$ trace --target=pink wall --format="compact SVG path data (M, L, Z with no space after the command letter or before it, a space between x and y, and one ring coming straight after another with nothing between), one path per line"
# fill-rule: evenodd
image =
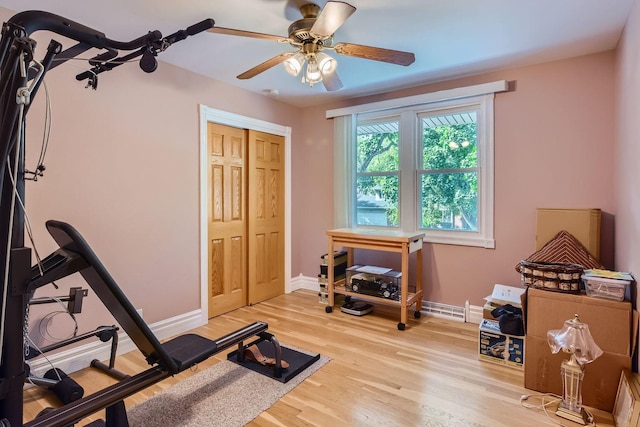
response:
M514 268L517 262L535 251L535 208L540 207L573 208L600 208L604 211L602 257L606 265L612 266L613 255L612 218L614 211L613 185L614 113L614 52L607 52L552 63L509 70L436 84L304 111L304 133L308 135L308 143L293 146L295 163L294 175L293 204L301 208L305 215L294 215L293 251L298 257L293 264L294 272L314 277L318 270L318 257L327 250L325 229L332 227L332 150L324 141L330 140L333 130L330 120L324 119L325 110L333 108L500 80L515 81L515 91L497 94L495 104L495 250L438 244L425 244L425 299L461 306L467 300L476 305L481 305L495 283L519 285L519 277ZM361 262L381 263L399 269L399 257L367 253Z
M297 109L269 98L227 85L161 62L156 72L149 74L142 72L136 64L127 64L100 75L98 90L85 89L84 84L75 80L75 75L83 70L78 63L69 62L49 72L46 79L51 96L53 122L44 178L27 184L26 194L28 215L33 226L37 247L43 257L56 247L43 225L47 219L57 219L71 223L82 233L136 307L143 309L145 321L151 323L177 316L200 308L199 221L199 104L286 126L296 126ZM27 167L33 170L40 148L45 96L43 87L36 97L28 117ZM81 332L111 322L108 314L94 295L90 296L78 318ZM56 292L51 285L38 289L37 296L66 294L66 286L87 286L79 275L61 281L62 289ZM37 32L38 48L44 49L50 40ZM5 20L13 14L0 8L1 19ZM36 324L39 310L34 310L31 319Z
M616 211L615 245L616 253L616 269L635 273L636 282L640 276L640 169L638 165L640 161L640 145L638 137L638 120L640 114L640 41L640 5L637 1L630 14L617 52L615 93L616 99L616 136L614 180L614 192ZM636 350L636 359L640 357Z

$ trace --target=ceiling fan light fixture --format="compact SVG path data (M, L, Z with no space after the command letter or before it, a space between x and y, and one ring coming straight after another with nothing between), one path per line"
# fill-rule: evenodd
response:
M337 66L337 61L330 56L322 52L316 53L316 60L320 71L322 75L326 75L330 74L334 72Z
M299 52L294 55L286 59L283 64L286 70L289 74L293 76L297 76L301 71L305 61L304 56L302 53Z
M306 81L312 88L315 83L322 81L322 74L319 68L315 57L311 57L308 61L305 74Z

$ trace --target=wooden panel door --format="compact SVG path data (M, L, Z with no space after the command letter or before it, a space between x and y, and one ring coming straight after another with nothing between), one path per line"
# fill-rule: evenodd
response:
M284 293L284 185L285 181L284 152L284 137L249 130L248 135L248 236L248 303L253 304Z
M246 207L245 194L246 182L245 173L246 131L208 122L208 250L209 292L208 316L212 317L246 305L247 301L246 257L247 253L246 238Z

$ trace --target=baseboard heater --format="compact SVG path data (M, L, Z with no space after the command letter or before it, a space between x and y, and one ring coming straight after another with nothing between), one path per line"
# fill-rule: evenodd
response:
M422 312L426 314L458 321L465 322L465 307L450 305L436 302L424 301L422 303Z

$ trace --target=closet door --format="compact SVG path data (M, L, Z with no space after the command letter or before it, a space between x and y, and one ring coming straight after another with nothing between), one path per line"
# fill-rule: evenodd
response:
M245 176L246 130L210 123L208 123L208 254L209 290L208 316L212 317L246 305L247 301L247 243L246 234L247 230L246 217L246 180Z
M248 303L253 304L284 293L284 187L285 181L284 152L284 137L249 130L248 135L248 236Z

